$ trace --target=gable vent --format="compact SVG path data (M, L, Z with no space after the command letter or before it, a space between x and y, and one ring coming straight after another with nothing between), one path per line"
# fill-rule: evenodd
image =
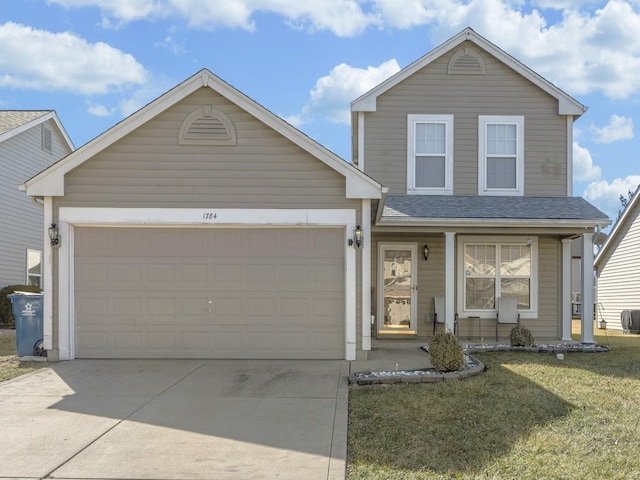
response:
M186 117L182 124L180 131L179 144L204 145L236 145L236 137L235 130L231 121L224 113L210 106L205 106L199 108Z
M42 135L41 142L42 150L51 153L53 149L52 143L53 143L52 133L51 129L48 128L43 125L42 128Z
M485 64L480 54L467 48L465 48L453 55L450 60L448 66L448 74L472 74L479 75L485 73Z

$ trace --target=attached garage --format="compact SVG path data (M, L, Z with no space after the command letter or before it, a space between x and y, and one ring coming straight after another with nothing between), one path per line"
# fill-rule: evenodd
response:
M79 227L74 230L75 306L75 357L80 358L280 358L339 359L345 356L344 228L111 228Z
M382 197L381 185L205 69L201 71L25 183L27 193L43 204L45 228L57 231L60 240L44 244L44 345L50 359L107 358L355 359L358 351L370 348L370 293L367 257L370 251L368 224L372 211L371 201Z

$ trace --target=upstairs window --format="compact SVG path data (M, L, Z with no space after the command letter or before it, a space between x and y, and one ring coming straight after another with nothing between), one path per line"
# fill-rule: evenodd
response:
M408 152L407 175L407 194L452 194L453 188L453 115L408 115Z
M524 116L479 116L479 195L515 195L522 196L524 192Z

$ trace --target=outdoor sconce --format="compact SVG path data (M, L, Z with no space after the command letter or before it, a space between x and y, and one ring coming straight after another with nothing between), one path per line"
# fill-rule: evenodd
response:
M425 244L422 251L425 262L426 261L428 260L429 250L429 249L428 245Z
M363 239L363 231L360 225L357 225L353 233L353 239L349 239L349 244L350 246L355 244L355 248L361 248Z
M60 242L59 230L57 225L54 223L48 228L48 232L51 246L58 246Z

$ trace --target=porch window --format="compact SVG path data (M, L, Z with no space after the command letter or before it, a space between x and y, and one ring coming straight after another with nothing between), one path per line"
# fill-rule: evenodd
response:
M534 311L535 261L535 242L529 238L521 241L490 242L469 240L462 243L464 273L462 288L463 311L468 314L481 314L495 311L498 296L517 297L519 310L529 312Z
M524 116L479 116L479 195L524 195Z
M453 158L453 115L408 115L408 150L407 173L407 194L452 194Z

